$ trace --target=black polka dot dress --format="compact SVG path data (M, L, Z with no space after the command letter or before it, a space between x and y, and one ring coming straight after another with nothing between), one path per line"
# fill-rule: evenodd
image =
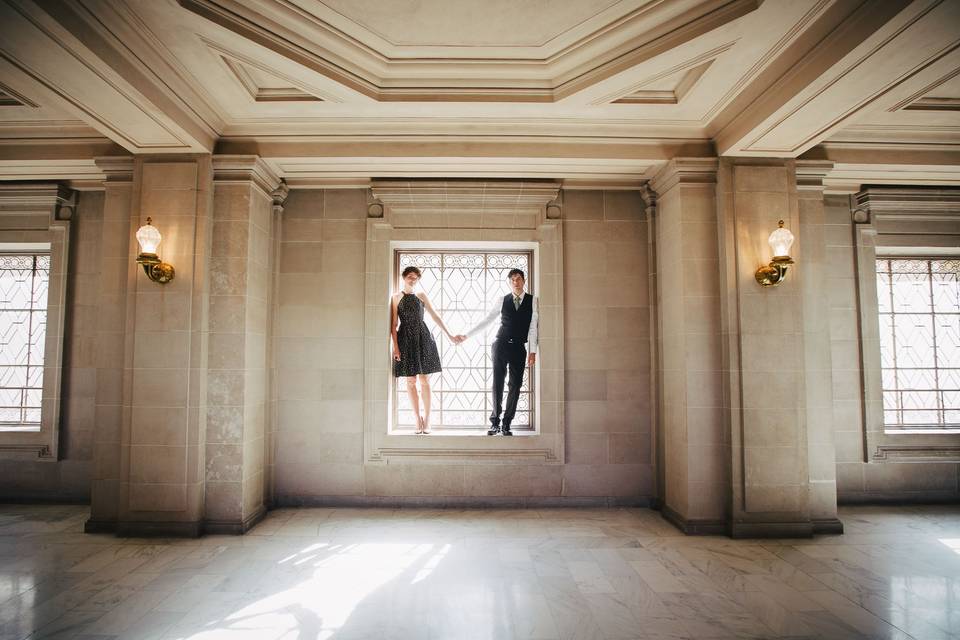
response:
M424 304L416 295L404 293L399 301L397 310L400 323L397 335L398 345L401 357L399 362L394 362L394 377L404 377L441 372L441 364L438 349L433 337L423 320L424 312Z

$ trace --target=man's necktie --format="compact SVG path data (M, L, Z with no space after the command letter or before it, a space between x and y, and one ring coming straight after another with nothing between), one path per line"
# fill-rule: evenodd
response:
M514 300L515 310L519 310L521 303L521 298L518 296L514 296Z

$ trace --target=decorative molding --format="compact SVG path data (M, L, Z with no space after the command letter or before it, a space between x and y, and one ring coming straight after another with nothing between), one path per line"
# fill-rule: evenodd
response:
M960 215L960 188L936 187L892 187L879 186L864 188L854 196L855 210L865 211L871 218L876 215L882 216L888 219L905 218L930 220L943 219L956 220Z
M38 459L48 461L55 461L56 459L51 450L49 444L16 444L0 443L0 453L10 454L11 457L18 457L32 459ZM0 438L4 436L4 431L0 431ZM9 456L3 456L4 459Z
M824 181L834 166L833 162L826 160L796 160L795 165L796 186L798 190L812 190L821 191L825 188Z
M956 111L960 111L960 98L948 97L923 97L902 108L906 110L933 111L945 111L949 112Z
M22 215L38 213L49 215L49 221L67 221L71 219L76 207L78 195L76 191L59 184L6 184L0 183L0 211Z
M705 73L714 61L715 57L680 71L672 69L647 80L631 89L629 93L611 101L615 104L679 104ZM666 79L673 75L678 76L671 89L659 89L655 90L643 89L643 87ZM735 43L729 43L723 48L724 52Z
M278 189L282 183L281 179L261 157L256 155L229 155L221 154L212 156L213 176L214 184L247 183L252 183L265 195L273 201L275 200L274 191Z
M540 213L548 203L556 200L562 184L554 181L462 180L455 181L413 180L408 181L374 180L371 186L371 191L374 198L385 205L390 212L445 212L449 211L483 213Z
M871 459L875 461L898 462L960 462L960 445L944 444L885 444L877 444ZM944 437L956 437L956 434L938 434Z
M38 108L38 104L32 101L3 83L0 83L0 106L6 106L25 107Z
M377 49L361 41L316 14L279 1L264 2L258 5L227 0L178 0L182 7L373 100L381 101L433 101L551 102L566 97L613 75L744 16L759 7L758 0L699 1L679 13L666 3L647 3L604 24L596 24L593 31L556 50L524 47L520 58L500 59L492 55L477 57L476 47L382 46ZM368 35L365 40L390 45L355 21L352 26ZM552 38L548 42L552 48L563 39ZM462 74L464 64L470 67L472 73Z
M95 165L102 171L104 178L104 184L109 185L116 183L132 183L134 160L133 156L108 156L94 158Z
M368 203L367 210L367 218L383 218L385 210L383 202L378 199L372 202Z
M715 184L717 180L717 173L720 161L716 158L673 158L649 182L650 187L661 197L672 188L678 184Z

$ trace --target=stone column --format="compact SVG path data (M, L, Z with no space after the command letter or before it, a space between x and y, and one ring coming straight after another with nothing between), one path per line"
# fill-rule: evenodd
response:
M205 530L226 533L243 533L264 516L266 429L268 413L268 332L273 274L271 243L274 209L281 206L287 189L258 156L213 156L214 192L210 298L209 399L207 411Z
M735 537L809 536L817 529L836 530L839 523L831 514L832 440L830 435L829 330L825 301L823 211L815 173L803 177L805 191L798 193L795 161L736 159L721 159L718 177L718 213L720 244L721 321L723 333L723 376L724 420L730 436L730 534ZM772 259L767 239L781 218L797 239L791 253L797 262L780 285L762 288L754 279L755 270Z
M654 217L656 255L658 363L660 384L657 389L658 448L662 448L663 470L663 515L686 533L723 533L726 529L729 488L729 444L722 427L720 304L719 289L718 230L716 216L716 159L678 159L669 162L650 183L656 194L656 209L651 211Z
M104 221L101 298L100 360L98 367L96 463L91 520L87 530L115 530L122 535L152 534L175 535L198 535L202 529L204 493L204 433L206 393L206 350L211 166L208 155L134 159L131 187L123 186L124 171L117 170L115 179L108 173ZM158 255L176 268L176 277L166 285L150 281L135 261L139 248L134 233L149 215L163 236Z

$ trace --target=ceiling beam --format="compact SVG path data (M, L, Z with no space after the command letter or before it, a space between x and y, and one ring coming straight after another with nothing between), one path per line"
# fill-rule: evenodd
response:
M85 21L80 15L86 10L76 1L36 2L29 0L4 0L0 5L0 74L10 86L42 105L55 105L81 120L132 153L207 152L212 150L217 132L183 104L165 84L114 37Z
M960 64L956 52L960 42L960 3L940 0L886 0L882 2L837 2L763 74L716 120L723 126L714 135L718 151L721 155L795 157L827 138L841 128L855 123L858 116L879 110L895 109L904 96L952 78Z

